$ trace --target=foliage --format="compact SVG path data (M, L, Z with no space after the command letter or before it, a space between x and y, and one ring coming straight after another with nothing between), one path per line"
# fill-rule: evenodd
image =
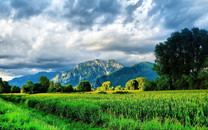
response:
M106 94L108 93L104 91L100 91L96 94Z
M87 81L83 81L79 82L79 83L76 89L78 90L76 91L91 91L92 89L92 88L91 84Z
M130 92L126 91L117 91L112 94L128 94Z
M110 88L112 84L110 81L105 81L107 82L103 82L102 85L103 91L109 91Z
M152 91L156 90L157 85L154 81L150 80L150 81L145 82L143 90L146 91Z
M16 130L22 129L27 130L41 130L46 129L50 130L65 129L92 129L92 126L75 122L65 118L52 115L48 114L38 110L25 107L8 102L4 101L5 100L0 99L0 105L1 103L0 112L0 129L5 130L9 129Z
M10 93L11 86L9 85L7 81L3 81L1 77L0 79L0 93Z
M4 99L12 101L12 100L17 101L26 105L40 110L49 113L53 114L80 122L90 124L104 128L109 129L154 129L158 128L163 129L207 129L208 126L206 122L207 122L208 111L207 106L207 90L202 90L198 91L168 91L146 92L142 92L126 94L76 94L78 93L70 94L46 94L26 95L22 96L0 95ZM20 100L15 99L20 97Z
M63 92L63 88L60 82L56 82L54 85L55 89L55 92Z
M49 84L48 92L55 92L56 89L54 85L54 81L50 81Z
M139 78L136 78L137 83L138 81L138 88L139 90L143 90L145 82L146 82L146 78L142 77L138 77Z
M20 88L16 86L12 86L10 92L13 93L20 93Z
M185 28L180 32L174 32L164 43L160 43L156 46L155 51L156 61L155 59L156 64L155 64L154 68L160 76L166 76L169 84L168 89L177 89L176 87L182 86L185 81L179 79L181 79L183 75L188 76L188 75L192 76L197 80L199 72L204 69L203 68L208 56L208 31L204 30L201 30L197 28L194 28L190 30ZM173 84L176 80L180 80L181 81L177 81L177 86L173 85ZM183 84L178 84L181 83Z
M43 91L44 93L47 92L47 91L49 87L49 83L50 85L49 79L45 76L41 76L39 80L39 82L42 86L43 87Z
M133 79L131 80L130 80L126 83L125 87L126 85L127 90L138 90L138 84L137 80Z
M73 86L70 84L63 86L63 92L73 92Z
M115 89L115 91L123 90L122 86L116 86Z
M35 83L33 89L33 93L44 93L45 91L45 89L41 83Z
M132 79L134 79L138 77L138 74L140 77L144 77L148 80L154 80L157 76L156 72L152 70L154 64L152 63L146 62L142 62L140 63L130 67L125 67L118 70L109 74L110 75L104 75L96 79L95 88L102 86L102 83L106 81L110 81L112 84L112 86L117 86L121 85L121 86L125 87L126 82L127 82Z
M22 85L22 91L23 93L27 93L31 94L35 92L33 92L34 85L32 81L28 80L27 83L27 84Z

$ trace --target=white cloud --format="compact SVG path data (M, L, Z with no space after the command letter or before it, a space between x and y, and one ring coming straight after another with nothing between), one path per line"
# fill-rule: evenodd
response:
M99 0L88 2L80 0L76 0L72 1L68 0L54 0L50 1L44 2L44 6L30 10L31 13L25 11L29 8L22 6L21 9L17 8L17 2L13 1L13 5L9 5L9 2L6 2L5 10L7 15L0 15L0 50L0 72L2 72L0 76L16 76L30 74L32 69L36 72L46 70L65 70L66 68L70 69L73 65L84 61L98 58L103 59L115 59L125 64L129 65L144 61L149 61L153 62L155 57L153 51L156 44L166 39L172 32L184 27L192 27L193 25L204 28L207 28L208 14L207 6L208 4L207 0L191 2L191 0L182 1L178 0L174 1L148 0L144 1L140 0L131 0L113 1L109 0L105 1ZM27 5L31 6L31 4L36 2L29 3L25 1ZM42 1L37 1L37 5L42 3ZM19 13L23 11L23 15ZM188 6L185 4L189 2Z

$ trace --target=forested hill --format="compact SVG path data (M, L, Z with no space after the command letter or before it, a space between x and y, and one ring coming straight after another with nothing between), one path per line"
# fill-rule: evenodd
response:
M154 80L157 76L156 72L152 70L154 64L149 62L141 62L141 63L134 65L130 67L125 67L108 75L105 75L101 77L96 80L95 87L97 87L101 86L103 82L107 81L111 81L112 82L112 86L116 87L116 86L120 85L124 87L125 87L126 82L131 79L134 79L138 77L144 77L148 80Z

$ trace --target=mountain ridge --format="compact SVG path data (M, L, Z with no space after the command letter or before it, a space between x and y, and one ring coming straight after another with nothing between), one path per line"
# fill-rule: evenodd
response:
M142 62L137 64L130 66L132 67L125 67L112 73L108 75L104 75L96 79L95 85L95 88L101 86L103 82L107 81L111 81L112 82L112 86L115 86L113 87L120 85L124 87L125 87L125 84L128 80L137 78L138 77L144 77L148 80L154 80L157 76L156 72L152 70L154 64L149 62Z
M17 86L20 87L24 84L29 80L30 80L34 83L35 83L39 82L39 78L42 76L45 76L50 80L56 75L61 72L39 72L37 73L32 75L28 75L15 78L12 78L14 79L8 81L9 84L13 86Z
M60 83L65 85L66 84L71 84L74 86L78 85L79 82L85 80L89 81L92 84L94 84L96 79L97 78L103 75L112 73L113 72L124 67L122 64L113 59L106 60L96 59L88 61L78 64L70 71L64 72L56 75L53 79L54 82L60 82Z

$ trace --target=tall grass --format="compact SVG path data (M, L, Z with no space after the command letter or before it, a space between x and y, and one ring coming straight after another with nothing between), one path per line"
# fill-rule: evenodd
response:
M14 101L19 102L31 107L44 111L48 113L53 114L75 120L81 122L107 128L114 129L130 129L163 128L182 129L201 128L207 129L208 125L208 94L208 90L202 91L172 91L150 92L141 92L126 94L40 94L20 96L3 96L5 99Z
M67 119L58 117L53 115L47 115L46 113L38 111L34 109L30 109L22 107L23 106L18 106L12 103L7 102L1 99L0 100L0 105L1 103L0 112L0 129L5 130L16 130L20 129L29 130L44 130L42 129L49 130L69 129L76 129L74 130L81 129L85 130L88 129L99 129L97 128L92 128L91 126L74 122L71 121Z

